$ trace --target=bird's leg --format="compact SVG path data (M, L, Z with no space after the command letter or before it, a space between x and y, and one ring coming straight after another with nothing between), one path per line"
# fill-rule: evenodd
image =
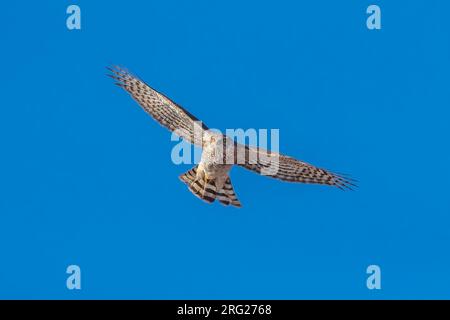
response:
M192 188L195 182L198 181L198 172L196 172L194 177L188 180L189 189L190 188Z
M205 182L203 186L203 194L205 193L206 187L208 184L208 183L210 180L207 174L206 173L205 171L204 174L204 180Z
M190 185L191 188L197 181L199 181L198 177L196 177L192 180L191 181L189 185Z
M206 186L209 180L208 175L207 177L206 172L202 171L204 172L197 172L197 174L195 178L191 181L190 185L192 188L192 185L196 183L196 182L202 180L200 179L204 179L205 183L203 184L203 188L202 190L204 195L206 187Z

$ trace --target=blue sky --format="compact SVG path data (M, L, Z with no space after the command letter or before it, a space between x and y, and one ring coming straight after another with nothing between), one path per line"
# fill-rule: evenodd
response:
M93 299L97 298L180 299L311 299L450 298L450 231L449 171L450 29L447 19L450 5L447 1L228 1L42 1L25 4L8 1L2 5L1 20L2 63L0 122L0 298ZM227 128L280 128L280 151L319 166L348 173L359 180L359 189L353 193L322 186L289 184L259 176L238 167L230 175L243 206L242 210L206 204L194 197L177 177L191 166L172 164L170 154L174 145L169 134L142 111L130 97L105 76L105 65L122 64L189 110L209 126L223 130ZM366 26L366 8L373 2L382 8L382 30L369 31ZM81 6L82 30L69 31L66 27L66 7L72 3ZM82 269L82 290L69 291L66 287L66 268L73 263ZM366 267L373 264L381 266L382 290L366 289Z

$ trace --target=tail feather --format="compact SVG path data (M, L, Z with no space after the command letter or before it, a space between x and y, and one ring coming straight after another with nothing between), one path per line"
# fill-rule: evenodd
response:
M203 200L209 203L213 203L215 201L217 192L216 193L216 188L212 180L208 182L203 178L197 178L197 166L190 170L180 176L180 179L187 184L189 189L194 195Z
M180 174L180 178L183 182L188 183L193 182L197 174L197 166L193 168L185 173L181 175Z
M230 178L227 179L223 187L218 191L214 180L206 180L203 175L196 176L198 171L197 166L179 176L184 183L186 183L190 191L196 196L204 201L208 203L213 203L217 198L225 206L232 205L237 207L241 207L241 204L237 198L232 186Z
M238 207L242 207L242 206L235 193L232 185L229 177L220 191L217 196L218 200L223 204L227 206L232 205Z

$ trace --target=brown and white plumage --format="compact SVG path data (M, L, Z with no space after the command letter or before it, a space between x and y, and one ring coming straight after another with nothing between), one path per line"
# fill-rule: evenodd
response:
M162 125L168 129L177 133L177 135L191 143L201 146L203 142L195 137L201 138L204 131L209 129L185 109L180 106L164 95L149 86L144 82L121 68L116 66L115 68L107 68L113 73L108 75L116 80L116 84L129 92L132 97L136 100L141 107Z
M353 179L344 175L339 175L288 156L277 153L272 153L260 148L238 145L238 154L245 154L245 161L235 161L240 166L266 176L289 182L294 182L320 184L335 186L342 189L344 188L351 189L352 186L355 186Z
M228 172L234 164L263 175L290 182L321 184L350 189L355 181L343 175L339 175L284 155L249 146L236 143L226 136L212 131L189 112L161 93L152 88L145 83L122 68L108 68L111 72L110 76L117 80L116 84L126 90L138 103L141 107L163 126L187 141L203 148L202 158L199 164L179 177L187 184L190 191L199 198L209 203L213 203L216 199L224 205L241 206L232 186Z

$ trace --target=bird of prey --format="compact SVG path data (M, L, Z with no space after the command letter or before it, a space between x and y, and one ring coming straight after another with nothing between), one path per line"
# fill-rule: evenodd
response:
M345 175L336 174L326 170L278 153L272 152L256 147L240 144L229 137L211 130L185 109L161 93L152 88L143 81L122 68L116 66L107 69L112 73L107 74L117 81L116 84L126 90L144 110L163 126L175 133L183 139L202 148L202 153L200 163L179 177L194 195L208 203L213 203L216 199L224 205L229 206L242 207L235 193L228 173L233 165L237 165L260 174L288 182L308 183L329 185L344 189L351 189L355 181Z

